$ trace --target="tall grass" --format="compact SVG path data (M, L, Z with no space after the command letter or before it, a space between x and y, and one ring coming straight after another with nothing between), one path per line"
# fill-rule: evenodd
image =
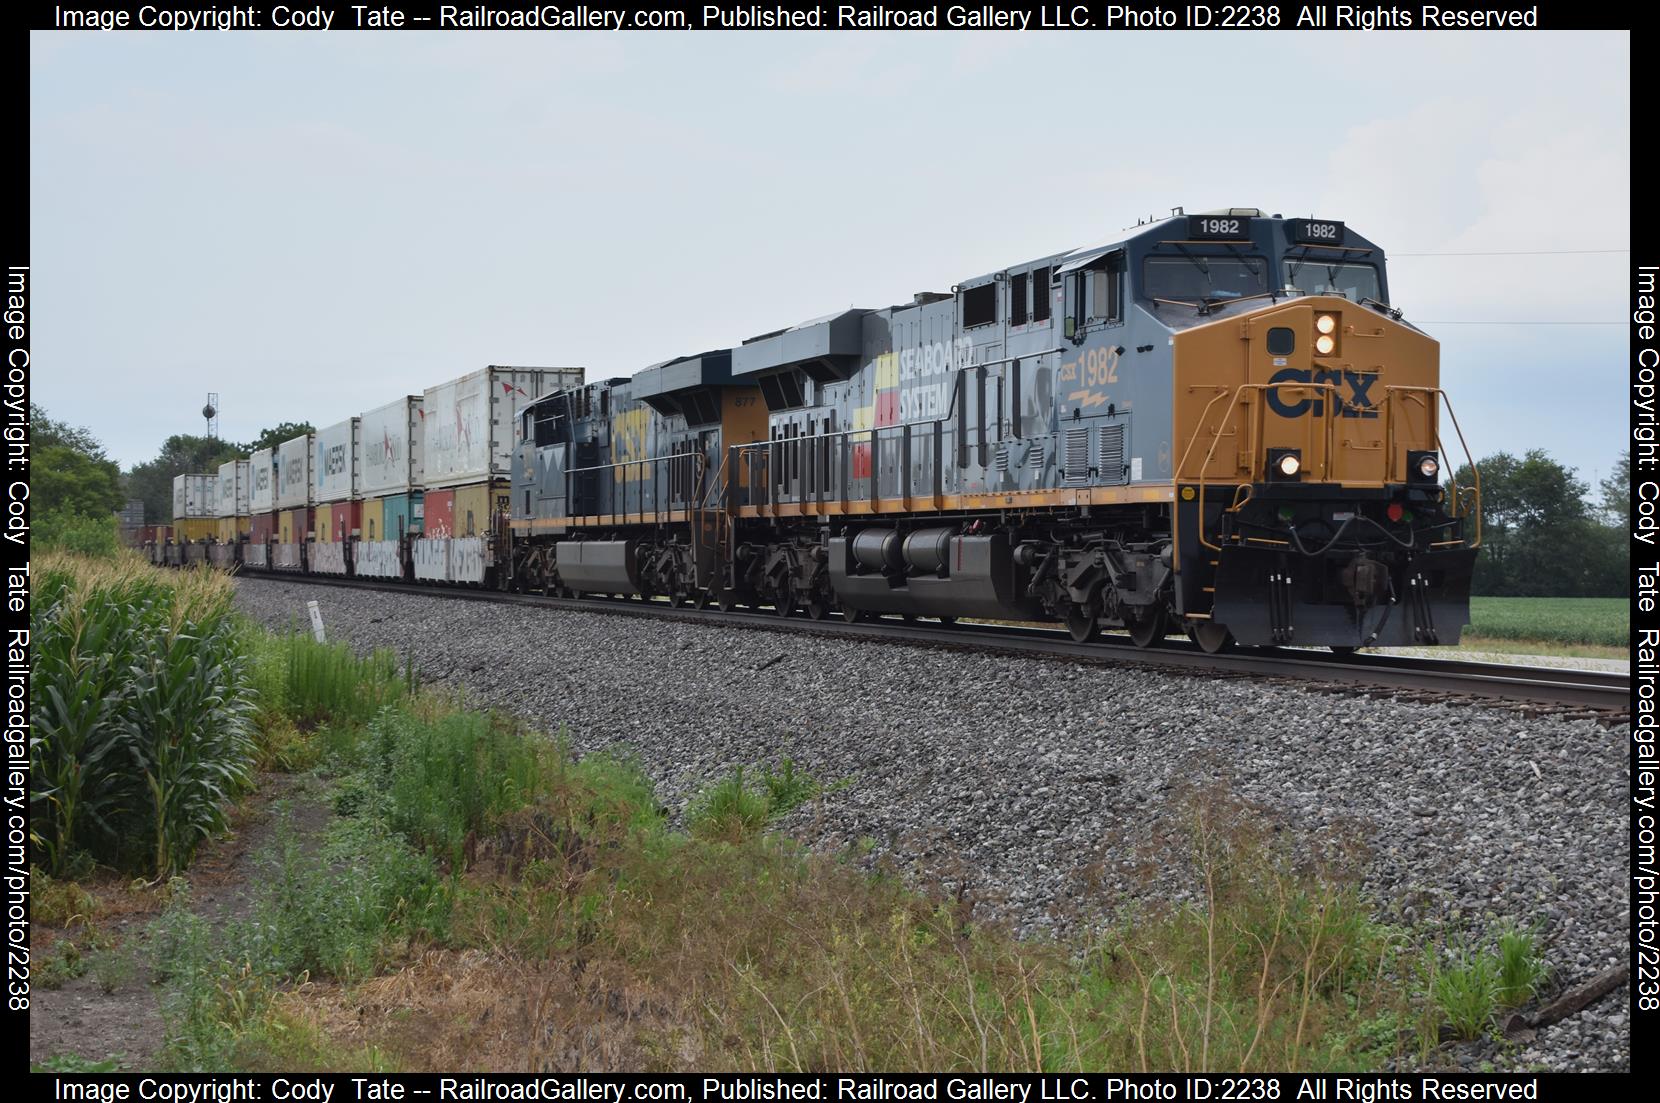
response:
M344 643L323 644L300 632L275 637L257 631L251 645L254 653L254 690L263 715L310 727L325 723L350 725L366 723L385 706L404 699L408 681L394 652L381 649L360 658Z
M133 554L98 560L50 552L35 559L36 592L31 611L32 671L35 691L31 705L31 808L37 845L49 872L62 875L89 860L160 877L187 865L200 841L224 827L227 801L247 786L252 755L247 656L231 610L232 584L211 572L158 573Z

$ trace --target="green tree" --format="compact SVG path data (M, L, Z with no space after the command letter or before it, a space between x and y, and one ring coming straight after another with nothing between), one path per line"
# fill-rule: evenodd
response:
M1519 458L1501 451L1480 461L1482 512L1482 551L1476 566L1473 588L1476 594L1515 596L1595 596L1624 592L1620 550L1608 527L1597 522L1585 500L1589 487L1542 449L1532 449ZM1467 465L1454 474L1456 483L1469 486L1471 476Z
M274 448L282 443L303 435L315 432L314 427L308 422L284 422L266 429L252 442L246 446L244 455L266 448Z
M147 519L165 521L172 518L172 489L174 477L184 473L215 473L220 464L245 454L241 445L206 436L179 434L166 439L156 459L133 466L126 475L126 492L129 497L144 500Z
M1601 510L1609 523L1629 534L1631 526L1631 474L1630 453L1629 449L1622 453L1612 473L1599 484L1602 494Z
M102 445L87 428L69 425L52 419L44 408L32 402L30 406L30 426L31 446L37 453L48 446L62 446L93 459L107 459Z
M74 427L52 419L42 407L31 403L31 501L34 514L61 513L97 518L115 512L122 504L118 466L106 456L102 444L85 427Z

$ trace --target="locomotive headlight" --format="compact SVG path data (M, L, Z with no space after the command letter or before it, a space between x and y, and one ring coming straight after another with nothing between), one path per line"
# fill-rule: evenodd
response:
M1407 455L1406 475L1409 483L1434 485L1437 481L1440 471L1440 462L1438 454L1432 450L1408 450Z
M1268 451L1268 475L1271 480L1292 481L1299 479L1301 468L1300 452L1295 449L1274 448Z
M1327 314L1317 315L1315 325L1318 333L1328 335L1334 333L1337 327L1337 320L1335 315Z
M1436 457L1432 455L1426 455L1419 460L1418 469L1419 475L1426 480L1435 478L1439 471L1439 463Z
M1316 353L1323 356L1332 354L1336 346L1336 342L1334 338L1328 334L1320 334L1315 341L1315 347Z

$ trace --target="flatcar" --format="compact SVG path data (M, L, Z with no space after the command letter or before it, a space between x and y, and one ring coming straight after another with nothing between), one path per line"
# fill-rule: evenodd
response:
M1391 306L1384 251L1340 221L1231 208L1150 221L1110 244L1036 257L885 308L846 310L618 378L560 390L525 406L513 458L508 523L494 550L496 584L517 589L771 607L782 615L1060 621L1081 641L1112 627L1149 647L1182 630L1210 652L1232 645L1388 646L1456 643L1467 620L1470 576L1479 541L1479 487L1448 479L1446 430L1469 460L1439 376L1438 344Z

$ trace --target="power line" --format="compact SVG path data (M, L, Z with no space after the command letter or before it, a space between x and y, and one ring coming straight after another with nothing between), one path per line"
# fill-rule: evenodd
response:
M1623 326L1628 323L1621 321L1522 320L1512 321L1432 321L1412 319L1414 324L1429 325L1465 325L1488 326L1545 325L1564 326Z
M1392 252L1388 254L1391 259L1405 257L1463 257L1508 256L1564 255L1616 254L1630 254L1630 249L1585 249L1581 250L1540 250L1518 251L1464 252Z

